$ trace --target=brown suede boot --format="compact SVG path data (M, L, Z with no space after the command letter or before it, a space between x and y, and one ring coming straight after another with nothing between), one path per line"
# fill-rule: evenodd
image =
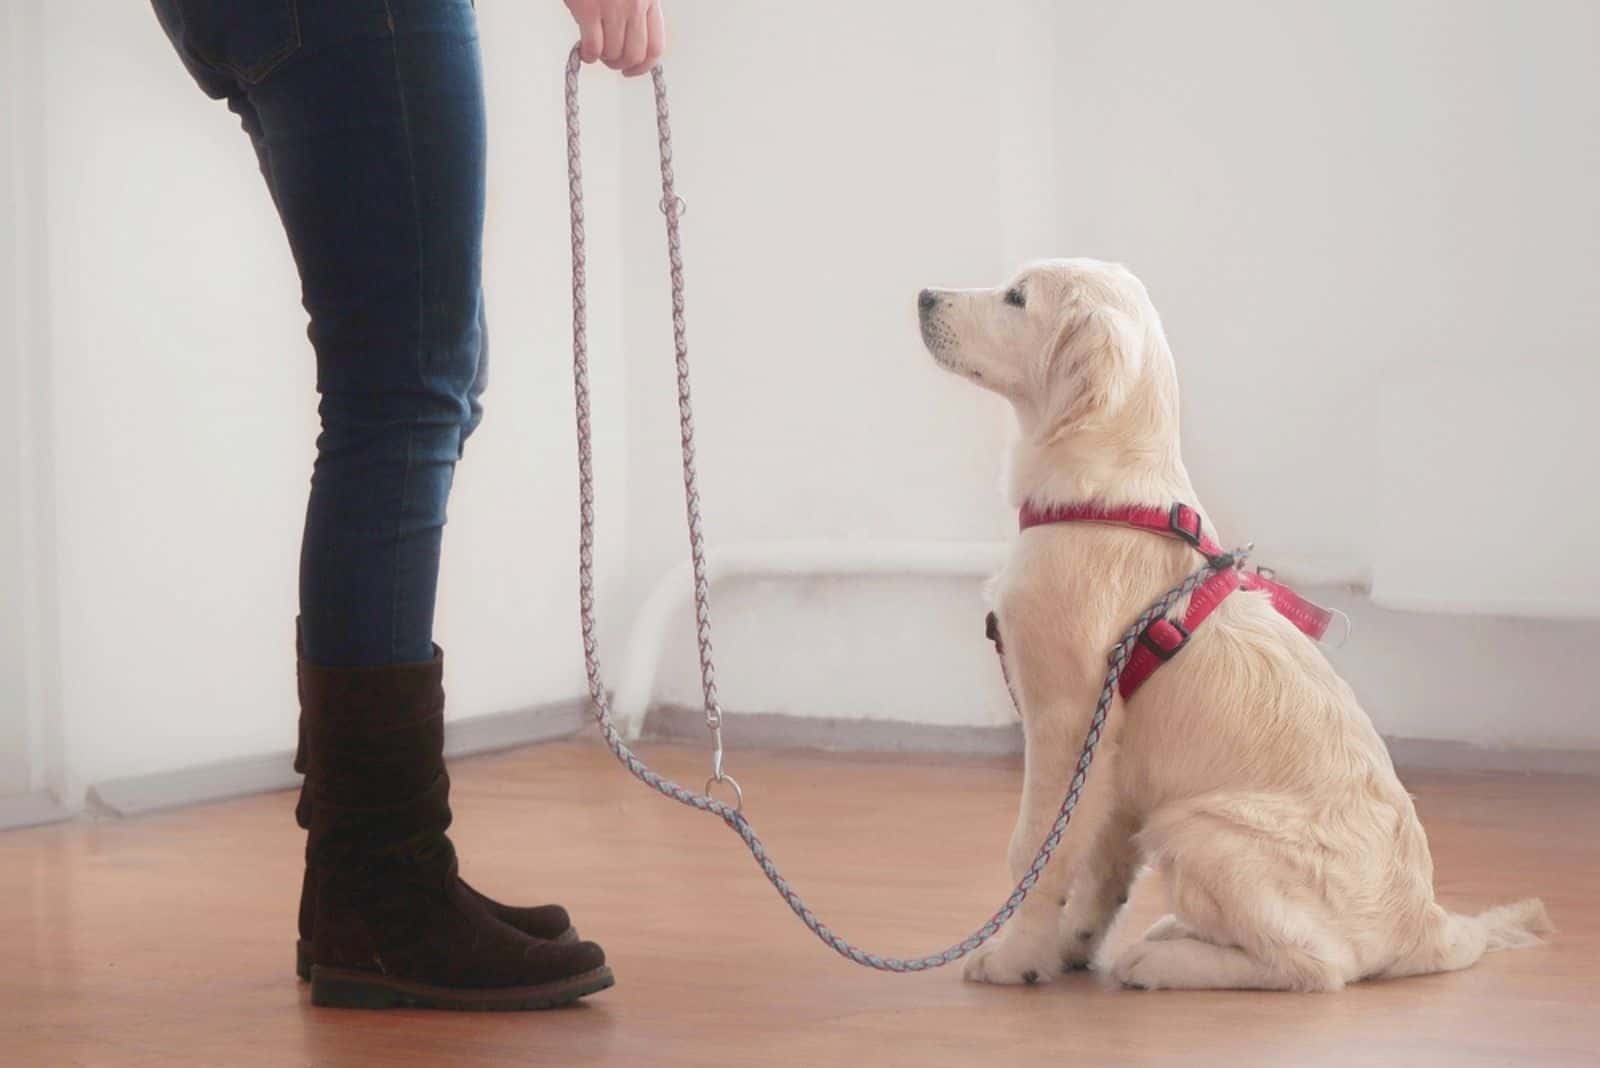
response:
M383 668L333 669L301 664L301 678L309 831L307 844L311 994L313 1004L365 1008L405 1006L451 1009L531 1009L561 1005L614 984L601 947L589 942L556 942L532 937L498 920L458 877L454 850L445 834L451 818L443 756L442 657L426 663Z
M462 881L462 887L498 920L534 938L562 942L577 942L578 935L566 910L557 904L524 907L505 905L488 897ZM310 944L312 924L315 911L318 871L308 852L298 913L298 936L296 941L295 970L300 980L309 981L311 967ZM301 710L294 770L304 775L307 771L306 720L306 695L300 657L299 624L296 620L297 683ZM310 830L314 801L310 780L303 781L295 812L296 820L301 829Z

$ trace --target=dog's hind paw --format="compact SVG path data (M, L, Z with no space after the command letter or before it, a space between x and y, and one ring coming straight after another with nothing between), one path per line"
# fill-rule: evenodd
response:
M1144 940L1133 944L1118 957L1111 970L1111 979L1125 988L1145 990L1158 989L1167 985L1165 971L1159 948L1160 939L1154 942Z

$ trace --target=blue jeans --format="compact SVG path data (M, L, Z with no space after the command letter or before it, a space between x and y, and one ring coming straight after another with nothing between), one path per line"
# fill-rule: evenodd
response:
M429 659L446 502L463 444L479 421L488 356L480 271L485 181L485 116L475 14L470 0L153 0L158 16L189 71L210 96L226 100L250 137L294 255L316 360L321 422L300 560L301 653L312 663L332 667L410 663Z

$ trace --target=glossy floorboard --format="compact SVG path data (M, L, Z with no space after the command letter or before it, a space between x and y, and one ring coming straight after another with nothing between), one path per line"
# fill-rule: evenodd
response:
M1088 974L1029 990L964 985L954 970L909 977L876 975L833 956L797 923L720 821L664 801L628 779L594 741L577 741L460 762L455 769L458 839L467 875L487 892L518 901L561 900L573 910L584 934L607 945L619 984L581 1007L550 1013L484 1016L314 1009L291 972L300 842L285 793L121 821L82 822L0 834L0 1064L9 1065L992 1065L1447 1066L1600 1064L1600 783L1591 780L1427 773L1407 776L1431 834L1442 901L1466 910L1530 894L1543 895L1560 930L1549 947L1491 956L1466 973L1356 986L1336 996L1106 991ZM1002 861L1019 775L1012 763L740 752L734 757L756 822L778 862L829 924L881 953L937 950L981 922L1008 891ZM704 780L701 753L657 746L648 755L688 783ZM1158 912L1158 887L1143 881L1118 936L1128 938Z

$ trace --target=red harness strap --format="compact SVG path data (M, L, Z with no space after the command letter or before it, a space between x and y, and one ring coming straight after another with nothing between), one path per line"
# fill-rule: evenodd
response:
M1178 502L1167 509L1143 506L1108 508L1079 504L1042 509L1026 504L1018 517L1021 531L1037 526L1076 522L1096 522L1135 528L1186 542L1213 564L1222 564L1224 568L1194 589L1182 621L1164 617L1154 620L1142 634L1119 678L1119 691L1126 700L1164 663L1181 651L1200 624L1236 589L1267 591L1274 608L1314 640L1321 640L1331 622L1332 613L1295 593L1286 586L1261 574L1245 572L1231 565L1231 556L1203 530L1202 518L1196 509ZM992 612L987 623L989 636L1003 655L997 623Z

